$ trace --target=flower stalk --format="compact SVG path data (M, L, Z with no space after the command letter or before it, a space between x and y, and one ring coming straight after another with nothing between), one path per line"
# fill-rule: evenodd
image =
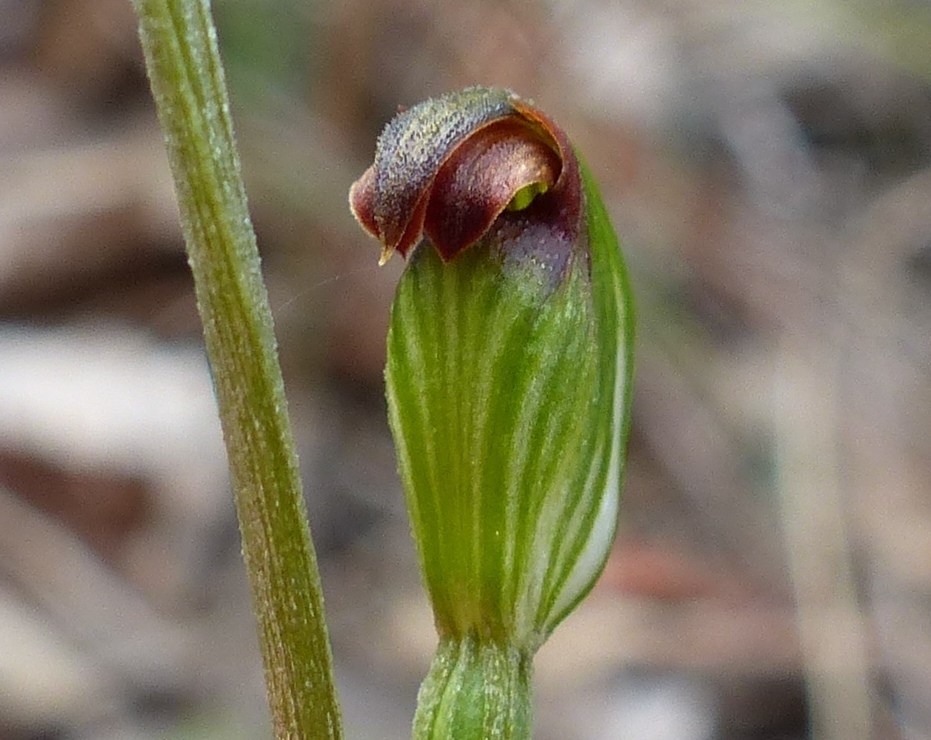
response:
M352 187L349 200L359 223L382 243L382 263L397 251L408 260L391 309L386 376L389 416L414 536L441 643L421 693L414 728L415 738L529 738L532 655L592 587L606 560L615 534L629 413L633 336L632 300L621 252L595 185L563 131L535 107L506 90L471 88L414 106L389 123L378 142L374 163Z
M429 672L420 689L412 736L417 739L480 738L493 738L497 740L517 740L531 737L532 723L531 708L532 654L494 641L467 637L460 639L445 639L440 642Z
M261 277L259 255L248 212L214 26L207 0L134 0L148 74L165 139L181 213L181 218L228 454L246 565L251 587L276 739L334 739L342 737L340 714L334 686L320 580L309 531L266 290Z

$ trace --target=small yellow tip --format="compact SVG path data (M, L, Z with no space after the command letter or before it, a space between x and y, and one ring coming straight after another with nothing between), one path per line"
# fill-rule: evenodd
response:
M395 251L395 249L387 246L383 246L379 259L378 263L380 267L385 265L388 262Z

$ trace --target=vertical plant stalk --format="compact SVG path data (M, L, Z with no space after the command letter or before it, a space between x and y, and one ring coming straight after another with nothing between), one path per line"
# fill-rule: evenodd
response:
M513 646L467 636L461 639L449 638L441 640L427 676L420 687L412 734L413 740L440 740L448 738L481 738L499 740L521 740L532 737L532 653Z
M246 202L215 31L207 0L133 0L140 24L140 36L159 117L164 132L217 395L243 541L243 552L251 587L276 738L340 738L342 732L316 559L310 537L266 290L261 277L260 260Z

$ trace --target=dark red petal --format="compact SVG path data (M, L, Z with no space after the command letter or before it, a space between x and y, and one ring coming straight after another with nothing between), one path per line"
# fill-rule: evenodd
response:
M512 114L511 93L498 89L470 88L462 91L426 101L402 112L389 123L379 138L372 172L364 174L360 188L370 201L362 205L360 222L382 242L384 259L396 250L405 254L420 240L427 201L436 172L452 151L475 130L491 122Z
M433 183L424 223L424 230L445 261L450 260L481 237L507 206L518 191L529 185L539 184L546 190L553 186L559 174L560 162L554 149L535 131L514 116L485 126L463 140L439 169Z
M582 225L583 199L578 162L565 134L537 109L504 89L471 88L421 103L392 119L379 138L374 164L351 189L351 204L360 223L382 243L382 263L396 250L407 256L425 233L447 262L486 235L492 236L506 260L544 264L557 280L572 257ZM509 210L508 205L521 189L536 185L538 193L531 203Z

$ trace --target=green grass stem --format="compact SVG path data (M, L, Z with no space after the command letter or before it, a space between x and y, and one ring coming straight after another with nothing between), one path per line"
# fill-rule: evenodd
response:
M140 36L159 117L164 132L216 390L242 536L244 557L251 586L276 738L341 738L342 727L332 673L332 660L324 616L322 590L307 519L268 300L241 177L215 29L207 0L133 0L139 18Z

